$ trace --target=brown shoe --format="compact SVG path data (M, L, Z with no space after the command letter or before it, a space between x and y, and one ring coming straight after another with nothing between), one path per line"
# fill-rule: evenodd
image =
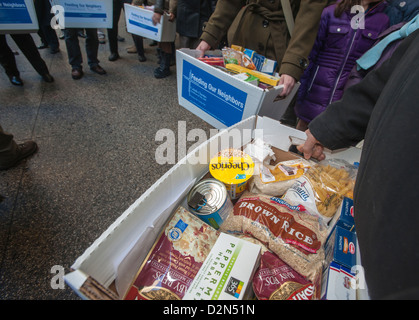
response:
M135 46L136 45L132 46L128 48L127 49L127 53L137 53L137 50Z
M90 68L90 70L96 73L101 75L105 75L106 73L106 72L100 65L96 65L96 66Z
M76 80L81 79L83 76L83 72L81 68L73 68L71 74L73 79Z
M17 154L15 158L9 161L5 164L0 165L0 170L6 170L15 166L22 160L28 157L37 151L38 147L36 143L37 142L31 141L30 140L18 145L17 146Z

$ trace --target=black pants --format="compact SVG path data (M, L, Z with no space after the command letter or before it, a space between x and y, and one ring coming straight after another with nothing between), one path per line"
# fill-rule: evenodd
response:
M31 35L29 34L10 34L12 38L21 51L31 64L36 71L41 75L44 75L50 72L45 62L40 55L40 54ZM6 39L6 35L0 33L0 63L5 70L6 74L10 77L15 76L19 76L19 72L16 64L16 60L14 54L8 45Z
M50 23L53 16L51 12L51 5L49 0L36 0L34 3L37 18L39 23L39 27L38 34L40 37L43 44L47 44L51 49L59 49L59 41L55 30L51 27Z
M74 68L82 68L82 55L79 43L78 34L79 29L73 28L65 29L64 28L66 46L69 60L69 64ZM86 29L86 36L85 45L88 62L89 67L93 67L98 65L99 61L97 57L99 44L96 28L90 28Z
M117 38L118 34L118 26L121 13L122 10L124 5L124 0L113 0L113 26L111 29L107 29L109 45L109 47L111 54L116 53L118 53L118 42Z

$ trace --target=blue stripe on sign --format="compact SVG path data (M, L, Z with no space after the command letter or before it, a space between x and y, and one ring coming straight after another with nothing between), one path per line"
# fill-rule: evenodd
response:
M106 18L106 13L81 13L69 12L65 12L64 15L65 17L69 17L76 18L74 17L85 18Z
M158 28L153 27L148 25L143 24L133 20L129 19L129 23L131 24L147 30L149 30L153 32L158 32Z

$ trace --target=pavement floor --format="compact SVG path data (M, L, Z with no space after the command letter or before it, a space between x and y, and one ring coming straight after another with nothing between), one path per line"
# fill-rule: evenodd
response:
M66 285L64 289L54 289L53 284L57 266L67 273L74 262L121 214L174 164L159 164L156 160L156 150L162 142L155 138L160 129L171 129L176 135L180 126L186 125L186 130L202 129L210 135L211 126L179 105L177 93L176 65L171 67L172 75L163 79L155 79L152 72L157 66L156 47L150 46L151 40L144 39L146 62L139 62L137 55L127 53L126 49L133 45L132 38L120 20L120 35L126 40L118 43L120 59L113 62L108 61L109 44L100 44L98 58L107 75L99 75L90 71L87 65L83 38L79 38L83 55L85 76L79 80L72 79L64 40L60 40L60 52L52 55L47 49L39 50L55 79L53 83L44 83L9 36L8 42L12 49L20 53L15 57L25 86L20 87L12 86L2 69L0 72L0 123L4 130L13 134L18 143L30 139L36 140L39 147L38 152L12 169L0 172L0 195L4 198L0 203L0 300L79 300L78 295ZM36 44L41 44L37 34L32 34Z

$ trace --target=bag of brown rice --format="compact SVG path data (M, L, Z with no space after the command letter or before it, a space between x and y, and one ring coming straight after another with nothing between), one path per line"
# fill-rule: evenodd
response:
M328 231L321 225L318 217L308 214L302 206L291 206L286 202L280 198L259 194L255 194L245 193L238 201L233 208L219 230L223 232L238 233L243 233L251 236L259 240L264 244L282 260L301 275L311 281L316 280L321 272L324 256L324 249L323 245Z

